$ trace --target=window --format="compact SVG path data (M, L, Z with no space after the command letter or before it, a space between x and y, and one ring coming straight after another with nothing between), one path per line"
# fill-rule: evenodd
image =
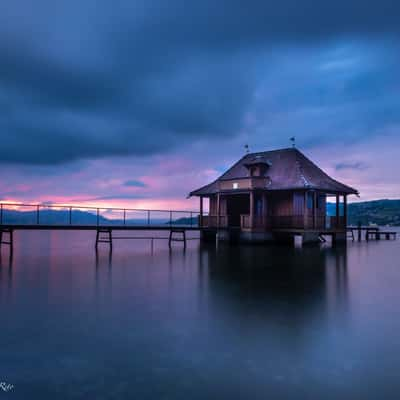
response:
M238 183L236 182L234 183L233 184L233 189L238 189L239 187Z

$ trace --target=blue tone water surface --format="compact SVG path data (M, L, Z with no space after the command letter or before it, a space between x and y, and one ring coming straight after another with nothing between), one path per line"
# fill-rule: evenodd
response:
M291 248L284 246L237 246L201 247L198 241L191 241L185 253L177 243L170 253L165 241L156 242L152 252L150 240L117 241L111 258L105 247L96 255L94 248L94 234L89 232L17 232L14 257L9 261L8 250L3 248L0 271L0 381L15 386L9 392L0 389L0 399L319 399L399 399L400 392L400 241L348 243L347 248Z

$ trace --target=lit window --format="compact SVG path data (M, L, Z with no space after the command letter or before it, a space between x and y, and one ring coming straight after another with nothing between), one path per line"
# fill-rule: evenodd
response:
M233 189L238 189L239 186L237 182L233 183Z

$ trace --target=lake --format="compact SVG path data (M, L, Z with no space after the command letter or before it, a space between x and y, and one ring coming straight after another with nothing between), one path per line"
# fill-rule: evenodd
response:
M150 240L123 240L116 242L111 257L104 246L95 256L93 232L17 232L13 260L8 259L8 249L3 248L0 271L0 381L14 386L8 391L0 390L0 399L317 399L399 399L400 390L400 241L348 242L347 247L321 247L293 248L285 246L201 246L198 240L191 240L185 253L178 242L170 252L166 241L156 241L152 249Z

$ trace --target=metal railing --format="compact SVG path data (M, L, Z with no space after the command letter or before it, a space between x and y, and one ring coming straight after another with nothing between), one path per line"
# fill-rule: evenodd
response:
M116 208L104 207L49 204L0 203L0 225L72 225L77 226L82 225L105 226L133 226L137 225L158 226L163 226L168 225L173 226L198 227L198 211L174 210L159 210L124 208Z

